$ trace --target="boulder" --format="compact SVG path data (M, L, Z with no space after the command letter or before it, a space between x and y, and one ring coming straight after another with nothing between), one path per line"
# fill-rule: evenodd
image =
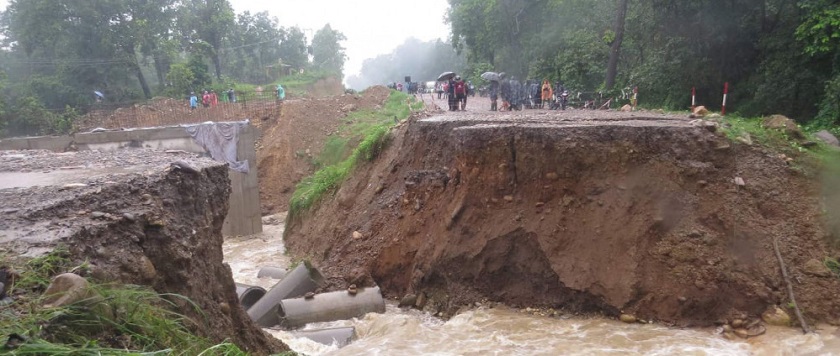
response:
M637 320L635 316L628 314L621 314L619 319L621 322L628 323L635 323Z
M825 130L823 130L814 134L815 137L829 145L837 147L840 146L840 140L835 136L829 132Z
M693 114L698 117L702 117L708 115L709 113L708 109L703 106L696 106L692 111Z
M762 320L769 325L778 326L791 326L791 317L782 309L777 306L770 306L761 316Z
M783 130L792 138L799 140L805 139L805 136L802 131L796 123L792 120L782 115L773 115L764 119L763 123L763 127L769 129L776 129Z
M416 304L418 298L417 295L413 294L407 294L407 295L403 297L400 301L398 306L401 307L414 307Z
M66 306L89 298L90 294L89 285L86 279L78 275L71 273L64 273L55 277L50 284L44 294L44 307L49 308Z
M751 145L754 143L753 142L750 135L748 133L744 132L736 138L736 140L747 145Z
M623 112L630 112L634 109L628 103L619 109Z
M831 271L820 261L816 259L810 259L804 264L803 268L805 273L811 275L819 277L831 277L832 275Z

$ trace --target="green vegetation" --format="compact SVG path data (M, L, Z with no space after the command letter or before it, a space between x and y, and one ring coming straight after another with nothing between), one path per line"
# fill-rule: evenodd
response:
M66 248L58 248L49 254L28 261L19 270L20 277L11 290L16 302L0 310L0 333L4 338L15 333L27 340L14 350L3 350L10 355L229 355L247 355L235 345L228 343L215 344L190 332L188 327L195 322L173 311L177 302L199 308L182 296L170 294L161 295L144 287L132 286L91 284L91 289L97 297L91 298L64 307L44 308L42 294L53 276L68 271L86 272L86 263L73 268ZM2 263L8 265L9 260Z
M388 135L390 128L400 121L408 118L412 110L422 109L422 102L418 102L403 92L392 91L381 110L360 110L352 113L345 118L345 125L338 136L334 136L328 139L324 150L315 162L322 167L314 174L306 178L297 185L290 202L290 216L295 217L309 209L327 193L337 188L360 163L373 160L377 157L388 142ZM351 149L351 142L358 142L357 146Z
M524 0L496 1L474 0L449 0L448 20L453 44L467 59L466 67L502 71L522 79L528 78L561 81L571 90L591 93L600 91L614 98L615 89L639 87L640 105L681 111L691 105L691 90L696 87L698 103L715 110L720 109L725 83L729 82L728 111L747 117L782 114L802 123L840 132L840 62L840 3L828 0L803 0L772 2L755 0L711 1L673 0L663 7L661 2L646 0L551 0L535 2Z
M823 262L826 267L837 277L840 278L840 262L839 262L835 259L834 258L826 257L824 261Z
M64 0L11 0L3 13L3 24L0 28L7 45L0 49L0 89L4 94L0 101L0 136L35 135L68 133L77 115L92 109L125 107L156 96L165 96L186 99L191 91L198 93L205 89L226 90L239 83L258 84L289 80L289 93L298 95L307 78L297 81L300 72L320 74L326 72L339 77L346 58L342 49L343 34L326 25L309 40L301 28L280 26L278 19L265 12L235 14L230 0L98 0L95 7L83 2ZM247 101L253 91L245 91L239 98ZM310 53L318 61L310 63ZM104 94L99 98L94 91Z
M751 141L753 144L757 144L771 148L794 158L803 154L818 158L836 158L836 155L821 141L813 137L811 132L807 129L800 129L805 139L798 139L792 136L784 129L780 129L768 128L764 126L764 118L747 118L737 115L728 115L719 119L722 125L723 131L729 139L735 142ZM805 147L804 142L811 142L810 147Z

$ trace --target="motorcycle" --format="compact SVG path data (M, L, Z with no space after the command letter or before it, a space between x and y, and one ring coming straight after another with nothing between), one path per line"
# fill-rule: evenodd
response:
M565 110L568 104L568 99L570 94L568 90L564 90L559 94L555 94L555 98L554 102L551 104L551 109L554 110L560 109L561 110Z

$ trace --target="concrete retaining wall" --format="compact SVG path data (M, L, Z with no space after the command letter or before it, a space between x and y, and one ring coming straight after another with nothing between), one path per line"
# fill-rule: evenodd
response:
M80 150L98 150L105 151L139 147L161 150L181 150L198 153L205 153L204 149L193 140L183 127L160 127L97 132L93 133L80 133L70 136L53 136L14 138L0 140L0 150L16 150L39 149L63 152L73 148ZM250 172L246 174L228 170L231 183L230 207L223 228L224 236L243 236L262 232L259 190L256 162L255 142L259 129L247 124L240 133L237 148L237 160L248 160L251 166Z

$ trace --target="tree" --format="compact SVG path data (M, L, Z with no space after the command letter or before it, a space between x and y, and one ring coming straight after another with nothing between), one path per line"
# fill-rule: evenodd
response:
M625 20L627 12L628 0L618 0L618 8L616 12L616 16L614 26L614 34L615 38L612 41L606 77L605 86L607 90L611 90L615 84L619 57L625 29Z
M182 30L191 43L203 42L209 45L198 47L206 50L213 63L217 80L222 78L221 52L224 38L228 35L235 25L235 15L228 0L185 0L184 5L180 8L178 17L181 22Z
M306 68L309 63L309 59L307 51L307 40L305 34L300 28L295 26L287 29L284 31L279 50L281 59L283 64L288 65L293 69L297 70Z
M224 56L225 62L223 66L229 75L240 80L257 83L264 83L272 80L268 69L280 65L280 42L283 38L284 31L278 24L277 19L269 16L267 12L261 12L253 15L247 11L237 16L237 23L232 29L225 42L229 49L225 51Z
M342 75L343 71L343 67L346 60L345 49L341 46L341 42L347 39L340 31L333 30L328 23L323 28L316 32L313 38L312 45L313 64L319 69L338 75Z

